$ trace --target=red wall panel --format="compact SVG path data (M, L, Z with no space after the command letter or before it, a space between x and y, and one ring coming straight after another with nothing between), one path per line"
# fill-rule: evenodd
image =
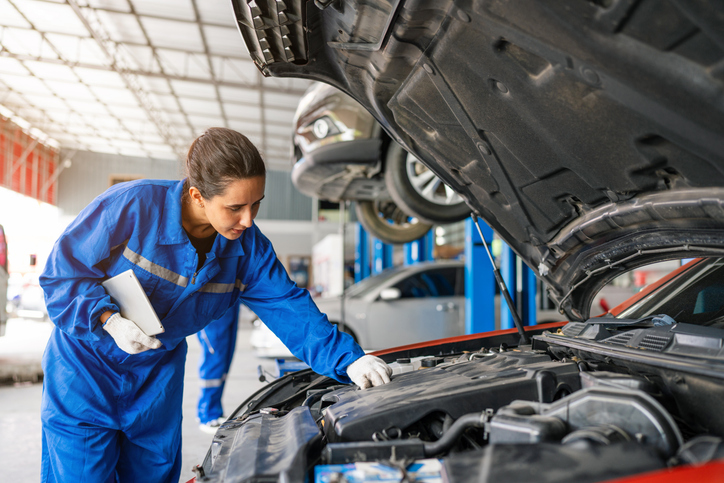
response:
M56 204L56 181L53 176L59 161L59 151L41 143L36 144L27 156L23 165L18 163L22 155L34 141L32 137L23 131L11 121L0 116L0 185L23 194L51 204Z

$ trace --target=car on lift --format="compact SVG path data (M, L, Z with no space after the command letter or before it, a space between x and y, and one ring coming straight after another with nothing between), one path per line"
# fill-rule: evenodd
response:
M265 75L315 79L339 88L369 111L389 135L455 190L545 282L549 295L571 322L466 336L376 352L397 368L391 383L361 391L307 371L287 375L253 395L222 424L199 471L206 482L274 481L323 483L380 479L407 481L432 478L449 483L597 481L722 481L724 474L724 222L724 4L713 1L685 2L666 0L562 2L558 0L515 1L385 0L233 1L234 12L250 56ZM602 317L590 317L593 298L603 285L619 275L661 260L694 259Z
M423 236L432 226L456 222L468 217L471 211L462 198L415 157L390 138L369 112L353 99L336 88L323 83L313 83L300 100L294 119L294 162L291 179L297 189L308 196L335 202L354 200L357 218L368 232L383 242L397 244L410 242Z

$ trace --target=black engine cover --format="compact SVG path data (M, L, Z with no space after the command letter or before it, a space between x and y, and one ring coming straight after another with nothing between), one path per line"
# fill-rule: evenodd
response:
M541 402L551 402L559 397L580 389L581 385L577 363L553 361L543 353L510 351L502 353L486 355L470 361L438 366L400 375L394 377L395 384L384 385L364 390L343 389L325 395L321 401L334 404L325 410L324 427L328 442L363 441L372 439L373 434L394 427L403 430L428 415L437 412L446 414L456 419L463 415L490 409L496 410L517 399Z

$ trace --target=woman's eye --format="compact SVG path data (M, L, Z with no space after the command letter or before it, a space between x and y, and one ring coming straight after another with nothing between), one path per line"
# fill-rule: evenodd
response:
M233 212L237 212L242 208L238 207L234 207L232 208L228 208Z

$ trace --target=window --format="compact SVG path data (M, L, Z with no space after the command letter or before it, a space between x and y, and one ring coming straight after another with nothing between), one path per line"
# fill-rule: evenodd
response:
M421 272L413 275L397 283L394 287L399 289L401 293L401 298L442 297L456 296L456 279L458 270L454 267L446 267Z

